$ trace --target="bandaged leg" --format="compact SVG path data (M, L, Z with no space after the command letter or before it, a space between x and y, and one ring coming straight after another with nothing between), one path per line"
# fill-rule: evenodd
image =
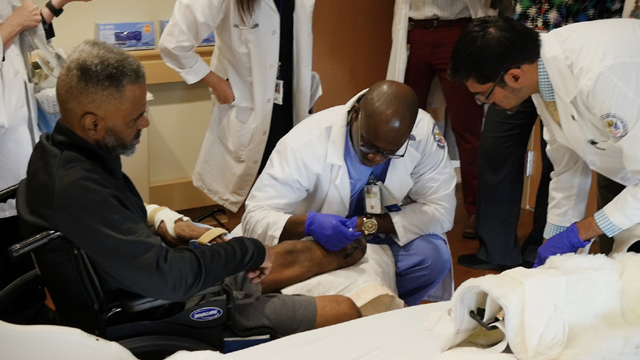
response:
M343 249L338 251L332 252L325 250L316 241L285 241L271 248L274 255L274 262L271 272L267 278L262 281L263 293L269 293L281 290L283 288L310 278L316 275L339 269L353 265L359 261L365 254L366 250L366 242L362 238L355 241Z

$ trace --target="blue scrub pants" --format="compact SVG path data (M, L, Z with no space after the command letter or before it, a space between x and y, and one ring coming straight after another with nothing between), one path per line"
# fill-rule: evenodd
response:
M446 242L441 236L434 234L421 236L402 246L398 245L391 236L374 235L368 242L374 244L384 244L389 246L393 254L396 266L396 279L399 296L409 306L417 305L444 279L451 267L451 255Z

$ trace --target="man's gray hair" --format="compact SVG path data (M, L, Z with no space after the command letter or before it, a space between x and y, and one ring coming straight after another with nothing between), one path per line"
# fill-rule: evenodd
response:
M98 101L106 97L112 99L119 98L123 93L127 85L137 85L144 84L146 80L144 69L140 62L125 52L106 43L94 40L86 40L79 45L68 58L66 63L57 81L57 88L58 100L61 106L68 101Z

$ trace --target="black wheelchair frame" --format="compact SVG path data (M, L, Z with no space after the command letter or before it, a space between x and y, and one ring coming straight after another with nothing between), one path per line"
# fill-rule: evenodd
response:
M42 324L51 324L75 327L94 335L120 343L140 359L163 359L179 350L208 350L225 351L225 338L240 337L277 338L272 329L260 328L242 331L234 325L234 292L227 284L221 284L197 294L207 300L185 309L185 302L177 302L148 298L122 290L115 294L106 294L88 256L58 231L46 231L12 246L8 250L13 258L30 253L37 268L0 291L0 320L21 325ZM0 191L0 202L14 198L19 185ZM55 307L54 311L44 304L48 293Z

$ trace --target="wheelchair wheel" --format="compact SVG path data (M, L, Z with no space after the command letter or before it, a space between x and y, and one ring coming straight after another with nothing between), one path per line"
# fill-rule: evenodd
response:
M54 312L45 304L46 298L45 288L41 277L36 270L32 270L13 282L8 286L0 291L0 320L11 323L21 325L37 325L41 324L54 325L58 323Z
M119 344L126 348L136 357L141 360L162 360L180 350L192 351L209 350L216 351L216 349L197 341L190 339L172 336L143 336L119 341Z

